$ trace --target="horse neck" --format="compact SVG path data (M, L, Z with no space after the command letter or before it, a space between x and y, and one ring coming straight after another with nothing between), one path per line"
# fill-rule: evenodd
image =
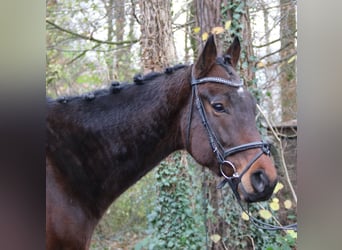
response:
M50 108L48 114L48 141L47 154L59 169L61 174L70 186L73 198L77 198L90 212L94 216L100 217L110 204L123 192L143 176L168 155L174 151L183 148L182 138L180 132L180 122L182 110L186 104L190 94L189 80L190 76L189 69L185 68L177 71L170 75L159 76L150 83L143 85L129 87L121 93L96 97L91 103L81 99L64 104L54 103Z

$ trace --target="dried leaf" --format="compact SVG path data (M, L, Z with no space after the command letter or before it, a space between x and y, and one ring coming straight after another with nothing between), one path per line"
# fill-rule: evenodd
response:
M228 30L229 30L229 29L231 25L231 20L227 20L225 23L225 29Z
M296 55L292 56L287 62L288 64L292 63L296 58Z
M292 206L292 202L289 200L285 200L284 203L284 205L286 209L290 209Z
M265 66L266 65L262 62L258 62L257 64L257 68L261 68Z
M212 28L212 33L215 34L219 34L224 32L225 31L223 27L219 26Z
M279 203L279 199L275 197L275 198L272 199L272 202Z
M211 235L210 239L215 243L219 242L221 238L221 236L217 234L212 234L214 235Z
M272 210L274 211L278 211L280 207L279 204L279 202L276 202L272 201L269 205Z
M249 215L247 213L243 212L241 214L241 218L246 221L250 220L249 219Z
M202 40L205 41L208 39L209 34L206 32L202 34Z
M201 29L200 27L197 27L193 28L194 33L199 33Z
M278 182L273 192L275 194L284 187L282 183L280 182Z
M265 209L261 209L260 211L259 209L259 214L262 218L266 220L271 218L272 216L271 212Z

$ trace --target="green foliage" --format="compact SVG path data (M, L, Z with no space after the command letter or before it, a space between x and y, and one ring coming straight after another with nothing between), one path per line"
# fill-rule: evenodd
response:
M157 197L153 187L155 182L154 174L151 172L145 176L123 194L112 204L103 217L95 231L92 242L92 249L103 249L107 247L106 240L110 239L118 243L122 242L123 245L128 245L132 240L132 236L138 237L144 237L143 233L148 225L147 214L149 214L152 209L153 203L156 198Z
M47 30L46 43L47 47L46 52L46 82L47 94L52 97L56 97L62 95L73 95L91 91L108 85L112 80L123 81L131 81L131 78L141 67L138 60L132 60L138 57L139 48L135 48L134 44L137 40L134 31L136 28L133 16L126 16L126 18L121 19L121 23L128 26L129 33L123 32L121 37L109 24L116 21L112 12L110 16L107 12L110 9L114 12L118 8L109 8L108 3L90 0L91 1L73 1L67 0L62 2L50 1L47 2ZM132 41L132 43L124 44L123 41ZM138 4L131 2L132 6ZM126 8L132 8L131 5Z
M228 189L223 189L222 194L223 198L219 205L219 216L229 225L228 230L225 235L222 235L222 239L228 249L248 249L253 247L256 249L268 249L272 250L285 249L295 249L296 243L297 233L291 230L283 231L271 231L258 228L247 220L243 218L241 209L233 196L232 192ZM284 202L285 200L284 195L276 189L278 193L274 194L274 198L269 201L256 203L249 206L250 213L255 217L268 223L277 224L278 219L283 219L279 222L286 224L293 223L296 217L294 213L294 209L290 207L285 208ZM269 211L271 215L270 219L263 218L264 215L260 212L265 210ZM284 218L283 214L291 214L292 220L288 217Z
M233 0L227 5L222 4L221 11L221 15L224 19L228 19L227 13L229 12L232 13L231 19L231 23L230 32L229 36L233 35L239 37L241 40L241 31L243 27L242 23L241 22L241 16L246 13L245 12L245 5L244 1L238 0Z
M153 211L147 216L151 227L150 230L151 235L148 239L145 239L136 245L135 249L200 249L204 244L203 240L205 231L204 230L203 218L200 212L200 207L196 205L196 198L194 199L194 192L189 172L189 167L184 164L186 155L180 152L176 152L166 160L161 163L157 170L155 175L157 180L156 185L156 190L158 196L155 202Z

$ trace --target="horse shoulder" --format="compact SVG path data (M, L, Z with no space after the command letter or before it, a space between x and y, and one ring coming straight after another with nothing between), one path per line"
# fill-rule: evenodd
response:
M91 236L95 227L97 222L90 218L82 208L79 202L70 195L68 191L67 183L65 183L52 163L47 158L46 167L46 238L46 250L61 249L88 249L90 244Z

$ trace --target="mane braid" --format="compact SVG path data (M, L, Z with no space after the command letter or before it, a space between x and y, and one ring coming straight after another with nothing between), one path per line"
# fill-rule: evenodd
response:
M136 85L141 85L145 83L147 82L145 81L150 81L162 75L164 73L156 72L151 72L145 75L137 74L136 74L133 79L133 80Z
M85 101L90 102L96 99L96 97L112 94L116 94L120 92L127 87L133 84L125 82L121 83L117 81L112 81L109 88L95 90L91 92L79 95L73 96L61 96L54 99L51 98L47 99L47 102L52 102L57 101L58 103L65 104L71 101L78 99L82 99ZM162 72L151 72L144 75L140 74L136 74L133 78L133 83L137 85L142 85L159 77L165 74L168 75L172 74L176 71L183 68L188 66L184 64L178 64L171 67L164 68L166 69Z
M181 64L177 64L176 66L170 67L165 68L164 72L155 72L153 71L144 75L140 74L136 74L133 79L134 83L137 85L141 85L149 81L153 80L158 77L165 74L168 75L173 73L179 69L181 69L187 66L188 65Z

